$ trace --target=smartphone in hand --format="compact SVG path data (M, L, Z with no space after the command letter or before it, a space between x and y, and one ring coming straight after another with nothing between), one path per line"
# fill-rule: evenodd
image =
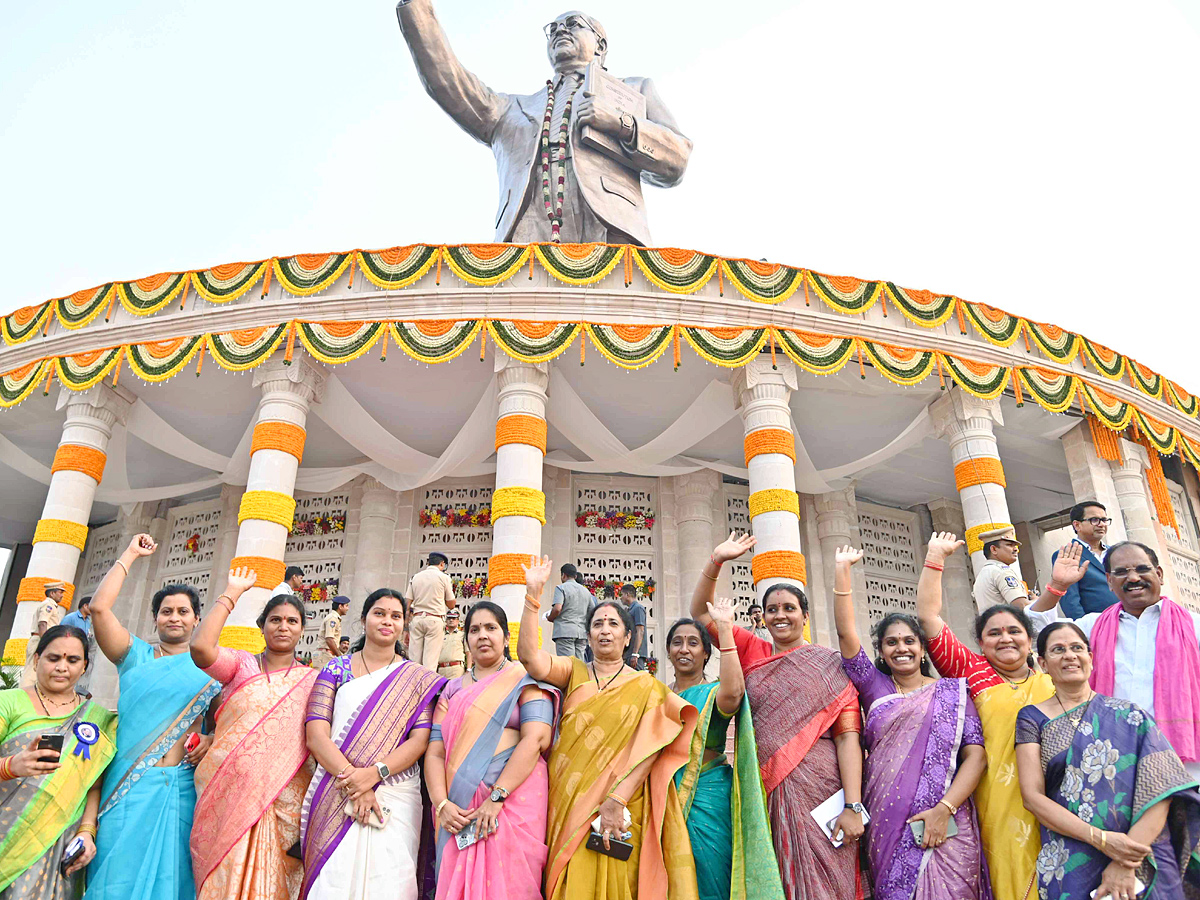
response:
M51 733L49 734L41 734L36 747L37 751L48 750L52 750L61 756L65 736L60 733Z

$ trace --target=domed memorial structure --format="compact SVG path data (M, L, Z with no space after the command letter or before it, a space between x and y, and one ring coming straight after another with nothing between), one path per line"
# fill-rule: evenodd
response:
M0 476L5 501L0 541L19 545L7 598L5 664L22 664L45 583L69 582L64 602L90 592L134 533L150 531L163 547L126 582L121 619L148 633L150 595L165 583L189 582L207 599L232 563L253 565L259 585L239 603L221 639L230 646L259 647L254 617L288 565L302 566L312 618L303 648L316 650L316 627L336 593L360 600L380 585L404 589L431 551L444 551L462 604L489 593L517 621L524 591L521 562L537 551L574 564L596 595L633 582L648 609L651 653L662 656L666 625L682 613L714 543L731 529L752 529L759 541L753 557L724 568L718 590L745 607L778 580L802 583L812 600L814 640L832 641L832 550L848 542L867 550L857 574L864 618L914 606L922 543L932 529L965 533L970 553L947 563L948 618L963 631L974 611L970 585L983 564L980 535L1011 524L1025 548L1012 575L1040 586L1077 500L1098 499L1113 517L1109 541L1130 537L1158 548L1171 594L1200 611L1197 398L1143 364L1068 330L938 292L650 243L640 185L678 183L691 148L649 79L612 77L602 68L608 36L595 18L568 12L546 27L552 79L529 95L495 92L457 62L427 0L411 0L397 9L402 32L430 95L496 156L500 188L495 244L410 245L285 256L105 283L12 312L0 319ZM111 697L116 679L99 672L92 689Z

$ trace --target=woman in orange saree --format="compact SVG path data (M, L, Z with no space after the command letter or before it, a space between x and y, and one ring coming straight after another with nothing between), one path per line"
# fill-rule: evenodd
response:
M545 557L526 568L526 598L518 639L518 656L530 677L564 690L560 731L549 760L548 858L545 875L546 900L654 900L699 900L691 845L673 779L675 772L687 763L697 710L647 672L634 671L625 662L633 632L631 615L616 601L605 601L592 609L587 627L594 661L589 665L574 657L555 657L538 647L540 597L551 570L551 561ZM625 861L612 854L619 849L612 841L624 841L630 851Z
M743 668L776 853L787 900L860 900L871 892L859 865L858 840L863 834L861 723L858 695L842 668L840 653L808 643L803 636L808 614L807 599L798 587L786 583L770 586L763 598L764 622L772 637L772 644L737 626L732 637ZM708 610L722 563L738 558L754 546L754 537L732 535L715 549L692 596L691 614L716 636ZM811 816L812 810L843 790L844 808L829 825L838 847Z
M254 572L240 569L230 572L228 586L198 630L191 649L193 659L207 674L224 684L212 747L195 772L197 803L190 843L198 900L297 900L303 877L302 864L288 853L299 840L301 807L313 770L305 740L305 719L308 697L318 673L294 659L295 647L303 633L305 617L302 602L292 594L271 597L258 621L267 646L260 655L218 646L221 629L241 594L257 580Z

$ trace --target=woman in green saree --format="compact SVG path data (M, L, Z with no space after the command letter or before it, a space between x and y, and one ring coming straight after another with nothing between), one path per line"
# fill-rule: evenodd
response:
M726 599L707 604L722 651L718 682L705 681L704 671L712 653L712 642L706 629L692 618L678 619L667 632L667 652L677 677L671 688L701 712L691 741L687 765L676 773L675 781L694 854L700 900L783 900L783 891L770 832L754 734L741 666L733 641L733 605ZM725 752L730 720L735 722L734 762L730 765Z
M31 688L0 691L0 900L72 900L82 893L80 872L95 855L95 835L100 796L100 777L115 752L115 715L74 690L88 665L87 636L77 627L57 625L47 630L39 641L34 657L36 680ZM59 867L64 851L78 834L84 849L63 873ZM42 735L61 735L62 752L36 748Z

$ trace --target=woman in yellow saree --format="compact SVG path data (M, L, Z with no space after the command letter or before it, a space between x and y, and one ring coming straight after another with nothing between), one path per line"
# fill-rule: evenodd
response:
M692 850L673 780L675 772L687 763L697 710L646 672L638 672L624 664L633 632L630 614L617 602L603 602L591 610L587 629L594 662L587 664L574 657L555 657L538 647L540 596L552 570L549 557L533 558L526 570L526 597L517 646L519 659L532 678L564 689L560 731L549 760L548 859L545 876L546 900L661 900L699 900ZM592 832L603 849L618 850L611 841L624 841L633 846L627 861L586 846Z
M295 660L295 647L303 633L305 617L302 602L291 593L269 599L257 623L262 628L266 647L260 655L218 646L221 629L239 596L257 580L254 572L241 569L230 572L227 588L199 627L191 649L192 659L210 676L224 684L213 743L195 773L197 801L190 844L198 900L297 900L303 879L302 863L288 851L299 841L301 808L314 768L304 739L308 696L319 673Z
M918 587L917 617L929 640L929 655L942 677L965 678L982 726L987 767L974 794L994 900L1029 900L1036 897L1036 865L1041 846L1038 822L1023 804L1017 775L1015 746L1017 714L1024 706L1037 704L1050 698L1055 690L1049 675L1035 670L1031 653L1033 627L1024 611L1004 603L987 608L976 619L976 638L983 653L975 653L953 634L941 617L942 601L941 583L943 563L965 543L949 533L936 533L931 537ZM1072 554L1061 552L1051 579L1056 582L1078 580L1077 551L1074 575L1070 571Z

